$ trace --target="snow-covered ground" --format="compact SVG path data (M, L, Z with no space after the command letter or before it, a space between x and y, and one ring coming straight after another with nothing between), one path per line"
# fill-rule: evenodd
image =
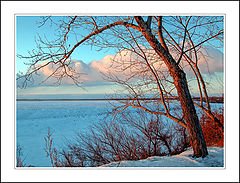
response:
M209 154L207 157L203 158L194 158L192 157L193 153L192 149L191 151L190 149L178 155L170 156L161 156L163 157L156 156L150 157L146 159L135 161L124 161L114 162L100 166L103 167L224 167L224 149L221 147L208 147L208 150Z
M44 138L47 134L49 128L53 133L52 137L54 138L55 147L60 150L63 146L67 139L73 139L78 132L87 132L93 123L100 122L105 118L110 106L109 102L103 101L35 101L18 101L16 104L16 143L22 147L24 162L28 165L30 164L39 167L47 167L51 166L50 161L44 150L45 145L44 142ZM187 162L186 166L195 164L191 161L187 155L175 157L182 157L177 161L182 165ZM153 157L148 159L154 166L165 166L167 162L160 165L154 163L156 158L158 160L160 157ZM222 104L215 104L211 107L216 108L222 106ZM165 158L174 160L174 157L161 157L164 161ZM141 160L142 164L147 160ZM169 161L169 166L171 166L171 161ZM212 151L212 152L214 156L214 151ZM199 165L203 165L200 162Z
M54 141L56 149L61 149L66 141L66 139L70 139L74 137L79 132L83 132L87 131L90 126L95 122L103 120L106 116L109 103L102 101L87 102L77 101L59 101L55 102L49 101L19 101L16 105L16 140L17 144L21 146L23 153L23 159L26 164L30 164L34 166L40 166L42 167L51 166L49 158L47 158L44 149L45 145L44 140L48 132L48 128L53 134Z

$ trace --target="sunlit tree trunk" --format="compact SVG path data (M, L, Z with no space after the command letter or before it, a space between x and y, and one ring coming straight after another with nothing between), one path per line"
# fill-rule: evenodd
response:
M208 155L206 143L204 138L203 135L199 120L191 97L188 87L185 74L183 71L179 70L180 71L170 71L174 77L174 84L177 90L178 95L181 103L181 107L184 115L184 119L187 125L187 129L189 133L191 140L191 144L194 152L194 156L199 157L204 157Z

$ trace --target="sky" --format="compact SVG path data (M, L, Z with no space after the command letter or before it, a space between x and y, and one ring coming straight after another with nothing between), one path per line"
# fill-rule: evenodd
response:
M53 28L49 26L45 26L39 27L39 22L42 20L40 16L16 16L16 53L23 55L28 55L28 51L30 51L36 47L35 39L38 34L42 36L46 35L49 39L54 39ZM65 86L64 84L58 87L54 86L37 86L25 88L26 89L17 88L17 94L21 96L26 95L28 96L32 94L37 95L42 94L46 95L47 94L59 94L57 93L64 94L104 94L113 93L114 87L110 82L106 90L106 84L102 84L102 86L97 85L93 86L88 86L88 85L83 88L79 88L78 86ZM101 60L108 54L114 55L117 52L109 50L107 54L105 51L98 51L94 48L88 47L90 46L81 45L76 52L72 53L72 57L87 64L91 63L92 61ZM24 62L26 61L16 57L16 73L22 72L25 73L28 67ZM59 93L59 89L61 90Z
M49 39L54 39L53 28L49 26L45 26L39 27L39 22L42 20L40 16L16 16L16 53L18 54L27 55L28 51L29 51L35 48L35 39L38 33L41 37L42 36L46 35ZM72 54L72 57L79 60L83 60L85 63L89 63L94 60L98 60L103 58L106 54L105 52L100 52L88 46L82 45L79 47L77 51ZM27 67L20 59L16 58L16 72L23 71L27 69ZM107 53L109 54L113 54L116 52L111 51Z
M64 80L61 86L57 86L53 85L53 79L51 79L47 82L40 86L36 83L30 87L23 89L17 88L17 92L18 96L28 96L33 94L37 95L44 94L73 94L109 94L114 92L117 86L102 79L100 72L107 73L106 69L109 65L110 61L114 56L116 54L115 50L111 49L107 52L103 51L97 51L96 49L89 46L81 45L72 55L74 68L77 69L88 74L83 76L84 80L84 87L80 88L74 85L67 79ZM38 22L42 19L38 16L16 16L16 53L18 54L25 55L36 46L35 41L37 34L41 36L47 35L45 36L49 38L49 40L54 39L54 27L46 26L39 27ZM209 47L208 51L210 54L208 62L208 68L204 67L202 70L204 77L212 84L209 87L210 94L218 93L219 94L223 92L223 84L221 83L223 80L223 53L220 51ZM25 72L28 67L24 64L22 60L16 57L16 73ZM40 72L39 76L35 80L39 81L43 80L53 69L49 67ZM199 65L204 65L206 61L202 60ZM207 73L210 71L210 75ZM192 89L194 90L194 84Z

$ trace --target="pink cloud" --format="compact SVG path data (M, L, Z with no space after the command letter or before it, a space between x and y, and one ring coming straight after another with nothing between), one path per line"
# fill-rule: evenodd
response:
M147 74L142 72L144 70L148 70L147 66L142 58L126 50L123 50L114 56L112 55L106 55L103 59L99 60L95 60L88 64L78 60L71 60L70 66L74 69L76 73L81 73L80 80L84 83L104 81L103 74L111 74L116 75L119 77L127 78L131 76L137 77L141 77L142 74ZM215 48L209 47L201 48L201 52L198 63L200 70L203 74L218 72L223 72L223 53ZM146 54L151 65L154 68L159 72L167 72L167 68L163 61L162 61L156 56L152 50L145 49ZM36 85L53 73L57 66L50 63L47 67L45 67L39 71L37 76L34 76L35 84ZM62 81L62 85L69 85L74 84L71 78L66 77ZM51 78L43 85L52 85L56 82L56 78ZM191 74L189 68L186 64L182 63L183 67L185 64L185 70L189 76ZM152 75L149 71L147 75Z
M201 55L199 59L199 65L201 72L206 73L223 72L224 64L223 57L223 53L217 49L216 49L212 47L207 47L201 50Z

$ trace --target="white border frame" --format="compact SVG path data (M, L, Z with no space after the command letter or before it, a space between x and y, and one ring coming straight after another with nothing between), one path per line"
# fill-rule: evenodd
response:
M238 12L239 14L238 2L159 2L138 2L138 6L135 6L135 2L94 2L95 6L90 2L56 2L39 2L1 2L2 16L2 54L1 58L3 67L2 74L4 78L2 84L3 87L2 100L5 109L2 108L2 128L1 133L2 141L1 150L2 181L47 181L77 181L81 180L86 181L111 181L115 180L120 181L153 181L157 180L166 181L194 181L198 177L197 181L201 181L205 180L210 181L238 181L239 175L238 173L239 167L237 163L239 158L238 139L234 135L239 134L238 129L239 116L236 117L239 107L227 102L236 102L239 95L239 89L236 84L239 77L235 76L239 73L238 68L239 54L238 49L240 45L235 45L239 39L239 23ZM35 14L39 14L43 11L48 12L57 11L53 14L62 14L66 15L67 12L78 12L84 10L84 14L105 14L105 8L98 8L105 5L112 8L110 13L119 13L119 15L124 15L124 12L129 15L127 12L131 12L134 6L136 12L142 13L147 15L152 12L158 12L165 15L171 15L167 12L174 12L174 14L197 14L201 15L206 14L222 15L226 13L226 20L227 24L225 55L227 60L236 60L233 64L225 66L225 73L230 74L228 78L225 77L225 87L234 87L230 91L230 96L225 90L225 100L227 97L225 112L228 121L237 121L237 124L226 125L226 132L228 135L226 142L231 150L226 150L231 153L227 158L226 169L222 170L212 170L207 169L201 170L193 170L179 169L175 170L164 169L158 170L154 169L146 170L123 170L117 171L97 169L97 170L62 169L58 171L45 170L21 169L16 170L13 166L15 159L13 159L14 145L11 141L14 141L14 127L12 123L15 120L13 116L15 99L15 78L13 69L15 57L14 48L14 41L12 32L14 29L14 14ZM155 3L157 6L145 6L149 3ZM228 28L230 23L231 29ZM7 68L10 68L11 73ZM234 76L234 81L231 80ZM234 107L229 107L228 104L232 106Z

